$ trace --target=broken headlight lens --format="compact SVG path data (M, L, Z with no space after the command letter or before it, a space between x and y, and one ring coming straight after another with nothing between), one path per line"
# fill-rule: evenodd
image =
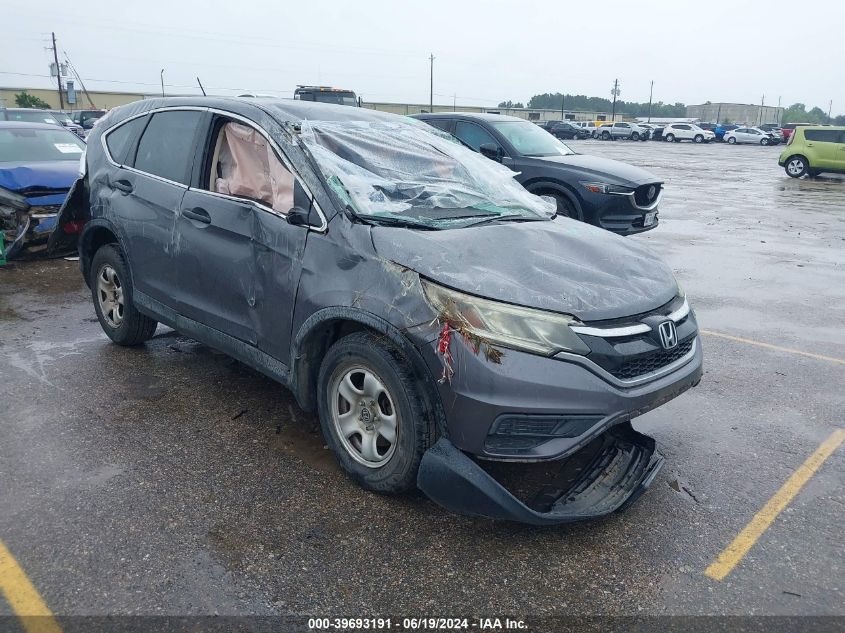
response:
M29 210L30 206L25 197L15 192L0 187L0 207L11 209L18 211L25 211Z
M448 322L457 330L463 329L495 345L545 355L552 355L562 350L585 355L591 351L582 340L568 326L580 322L572 316L497 302L470 295L443 287L426 280L422 280L426 298L441 320Z
M589 191L593 193L611 194L618 195L631 195L634 191L632 188L623 186L597 182L590 182L582 181L581 184Z

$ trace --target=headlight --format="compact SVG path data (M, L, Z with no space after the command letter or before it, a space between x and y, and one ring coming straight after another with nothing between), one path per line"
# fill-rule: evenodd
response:
M19 211L28 211L30 206L25 197L15 192L0 187L0 206Z
M578 324L578 320L571 316L491 301L442 287L426 280L421 280L428 301L444 320L453 322L492 344L548 356L563 350L584 355L590 352L589 347L569 328L569 324Z
M589 182L581 181L581 184L589 191L596 193L623 195L628 195L632 194L634 190L632 188L628 187L598 182Z

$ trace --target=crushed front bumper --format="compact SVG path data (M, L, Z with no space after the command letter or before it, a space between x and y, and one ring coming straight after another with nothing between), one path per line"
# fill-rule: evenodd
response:
M650 485L662 467L664 459L656 449L654 439L634 431L629 421L610 428L567 459L541 463L511 463L474 460L454 446L447 438L443 437L424 454L418 474L418 487L432 500L451 511L495 519L510 520L535 525L548 525L597 518L625 508L636 500Z

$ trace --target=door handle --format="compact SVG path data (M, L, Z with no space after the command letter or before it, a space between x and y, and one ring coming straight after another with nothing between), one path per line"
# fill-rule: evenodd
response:
M110 183L111 188L116 189L126 194L132 193L134 188L132 184L128 180L124 179L120 179Z
M211 224L211 218L206 210L198 207L190 209L185 209L182 211L182 215L190 219L206 224Z

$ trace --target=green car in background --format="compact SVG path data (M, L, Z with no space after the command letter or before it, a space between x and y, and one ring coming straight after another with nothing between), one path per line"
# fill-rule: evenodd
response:
M800 126L795 129L779 158L778 164L784 167L787 174L794 178L799 178L805 175L814 176L822 172L845 173L845 127L821 126Z

